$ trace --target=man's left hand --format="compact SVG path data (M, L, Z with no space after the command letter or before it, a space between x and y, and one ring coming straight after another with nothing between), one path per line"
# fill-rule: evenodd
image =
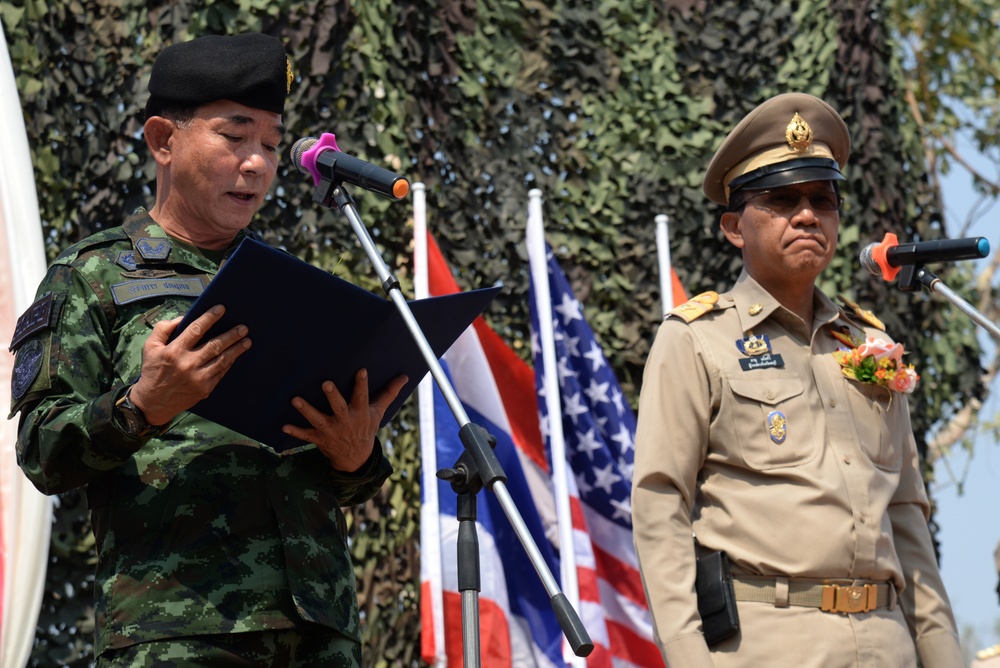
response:
M389 382L381 393L370 404L367 369L362 369L357 372L350 404L345 400L332 381L326 381L321 385L332 413L328 414L311 405L301 397L294 397L292 403L312 427L304 428L293 425L284 425L283 432L306 442L314 443L329 460L335 469L345 472L355 472L366 462L371 454L382 417L408 380L405 375L398 376Z

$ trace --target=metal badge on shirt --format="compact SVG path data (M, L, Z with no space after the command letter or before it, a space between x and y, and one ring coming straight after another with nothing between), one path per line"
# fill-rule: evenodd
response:
M750 331L747 337L736 341L736 346L741 353L747 356L739 360L741 367L745 372L755 369L784 367L782 356L773 353L768 335L756 336Z

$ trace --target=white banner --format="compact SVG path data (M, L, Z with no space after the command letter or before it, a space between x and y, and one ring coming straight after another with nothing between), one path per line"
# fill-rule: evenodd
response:
M17 318L31 303L35 289L45 273L46 263L34 177L23 117L5 36L0 28L0 116L5 121L0 124L0 409L6 415L10 405L10 380L14 357L8 350ZM43 592L50 537L52 504L50 498L39 493L18 469L15 456L17 421L0 419L0 668L24 668L32 646Z

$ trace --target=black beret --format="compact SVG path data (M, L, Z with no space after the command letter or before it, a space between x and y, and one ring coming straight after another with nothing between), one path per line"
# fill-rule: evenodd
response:
M163 49L154 61L148 87L150 96L146 109L147 117L169 107L195 107L219 100L231 100L247 106L271 112L281 113L292 81L291 67L282 44L277 38L259 33L246 33L230 36L210 35L171 45Z
M811 95L800 93L788 93L778 95L764 102L747 114L725 139L717 150L707 170L703 183L703 190L710 199L721 204L727 204L731 194L739 190L761 189L819 180L844 180L841 170L846 164L850 153L850 137L845 122L829 104Z

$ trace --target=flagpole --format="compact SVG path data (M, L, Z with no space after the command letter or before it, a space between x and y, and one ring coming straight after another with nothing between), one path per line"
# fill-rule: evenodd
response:
M329 208L337 207L347 219L381 282L382 288L396 308L459 426L459 436L465 450L453 468L440 470L437 477L448 480L459 496L459 582L463 606L463 638L466 666L480 666L478 623L478 586L463 587L462 554L469 554L477 572L468 579L478 581L478 553L475 545L474 522L476 492L483 487L492 491L526 552L548 594L559 624L577 655L587 657L593 650L594 646L575 609L568 604L568 600L548 568L506 486L507 477L493 449L495 438L479 425L472 423L454 388L401 292L398 280L391 273L359 215L353 199L340 180L323 176L318 184L312 201ZM476 619L476 631L472 632L465 623L470 616ZM463 550L463 534L470 525L471 538Z
M553 481L560 548L560 567L563 589L572 607L579 610L580 602L572 518L567 480L569 475L562 422L562 411L556 357L551 302L542 210L542 190L533 188L528 194L528 217L526 229L526 243L539 323L539 343L542 353L543 364L544 396L547 408L549 437L553 474ZM586 663L577 657L567 656L572 665L582 666Z
M420 519L421 529L421 570L426 573L429 584L429 603L433 628L422 632L432 632L433 642L433 660L428 662L436 668L445 668L448 664L445 649L445 632L443 608L441 534L437 480L434 474L438 469L433 392L433 378L425 377L417 387L422 478L421 485L423 496ZM416 299L429 298L429 288L426 217L426 188L424 183L418 182L412 185L414 204L414 290Z
M677 303L676 295L673 294L673 286L668 228L669 222L669 216L665 214L660 214L655 217L656 229L656 241L660 279L662 309L664 317Z

